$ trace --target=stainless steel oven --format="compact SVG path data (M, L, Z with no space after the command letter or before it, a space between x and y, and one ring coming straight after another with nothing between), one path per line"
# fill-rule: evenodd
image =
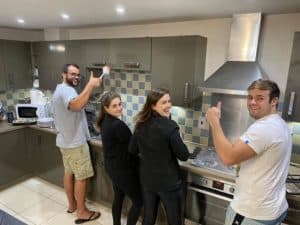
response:
M223 225L225 220L226 212L228 206L233 198L234 184L220 179L212 178L205 176L193 175L193 174L188 177L190 177L187 188L187 193L185 205L185 225Z

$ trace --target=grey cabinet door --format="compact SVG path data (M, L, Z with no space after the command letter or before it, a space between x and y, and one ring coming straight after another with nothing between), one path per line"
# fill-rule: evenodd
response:
M25 142L25 129L17 130L0 134L0 141L1 145L0 156L0 186L5 186L26 175L26 174L30 174L29 164L30 164L28 151Z
M283 117L287 120L292 121L296 121L300 122L300 32L296 32L294 36L294 40L293 45L291 58L288 77L287 81L287 85L285 94L285 98L283 110Z
M151 38L125 38L123 39L110 39L109 56L109 62L114 69L133 69L151 71Z
M39 134L41 138L40 144L39 151L40 160L39 158L40 163L39 168L39 176L44 179L50 182L60 186L63 187L63 183L64 169L63 165L62 158L59 148L56 145L56 136L57 135L44 132L42 132Z
M206 49L206 39L199 36L181 36L179 37L164 37L152 38L152 68L151 72L152 76L152 88L157 88L162 87L170 90L172 101L174 105L182 106L186 106L184 100L186 83L188 83L189 89L186 96L188 101L191 102L193 97L193 89L204 80L204 68Z
M31 87L32 83L31 68L31 63L30 44L29 42L13 41L5 40L3 47L3 58L5 74L7 82L7 89L12 89L27 88Z
M45 89L54 90L57 84L61 82L61 75L62 67L66 62L66 44L62 40L58 42L36 42L32 43L33 54L35 59L35 63L39 71L40 88Z
M2 40L0 40L0 92L2 92L6 90L6 81L7 83L6 79L4 67L4 60L3 49L4 41Z
M109 40L105 39L94 39L90 40L84 40L83 43L83 57L85 60L86 66L94 66L96 65L108 63L109 59Z

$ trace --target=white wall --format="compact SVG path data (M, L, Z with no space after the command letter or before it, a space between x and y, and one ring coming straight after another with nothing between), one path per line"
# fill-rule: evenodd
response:
M12 40L23 41L36 41L43 40L44 36L43 38L44 35L42 30L27 30L21 29L5 28L1 28L0 26L0 39Z
M295 14L291 14L271 15L264 17L263 27L260 42L258 60L264 70L269 76L269 77L277 82L280 86L282 93L284 93L286 85L289 67L293 41L294 32L300 31L300 13Z

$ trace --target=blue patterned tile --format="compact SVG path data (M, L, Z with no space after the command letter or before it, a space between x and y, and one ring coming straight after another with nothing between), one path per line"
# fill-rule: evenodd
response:
M120 80L116 80L116 87L121 87L121 81Z
M122 94L126 94L127 93L127 89L125 88L121 88L121 92Z
M137 89L133 89L133 93L134 95L138 95L139 94L139 90Z
M139 88L141 89L145 89L145 83L141 82L139 82Z
M185 118L178 118L178 123L181 125L185 125Z
M132 109L137 111L138 109L139 108L137 103L134 103L132 107Z
M201 136L204 137L209 137L209 130L203 129L201 129Z
M299 125L295 123L293 126L292 132L294 133L292 134L299 135L300 135L300 125Z
M146 75L145 78L146 82L151 82L151 75Z
M200 143L200 137L198 136L192 136L192 142L196 143Z
M126 74L125 73L121 73L121 80L126 80Z
M190 134L192 134L192 128L190 127L185 127L185 133Z
M108 79L104 79L104 85L106 86L110 86L110 80Z
M132 116L133 114L132 110L127 110L127 114L128 116Z
M132 102L132 96L128 95L127 98L127 102Z
M138 81L139 79L139 75L137 74L133 74L133 81Z
M193 111L191 110L187 110L186 113L187 118L193 118Z
M145 102L145 97L143 97L139 96L139 102L138 100L139 104L144 104Z
M132 88L132 81L127 81L127 88Z
M112 79L115 79L115 73L111 72L109 75L110 77L108 78Z

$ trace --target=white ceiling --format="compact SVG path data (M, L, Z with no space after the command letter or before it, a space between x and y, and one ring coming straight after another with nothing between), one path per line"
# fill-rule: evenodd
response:
M97 26L124 24L132 24L153 22L174 21L209 18L224 17L229 17L233 14L239 13L256 12L261 12L265 14L293 13L300 12L300 0L47 0L0 0L0 27L11 27L29 29L39 29L57 27L68 27ZM116 5L123 5L126 9L125 15L121 16L116 14L115 9ZM70 19L66 22L60 17L61 13L66 13L70 15ZM25 24L19 24L16 22L17 18L21 18L25 20Z

